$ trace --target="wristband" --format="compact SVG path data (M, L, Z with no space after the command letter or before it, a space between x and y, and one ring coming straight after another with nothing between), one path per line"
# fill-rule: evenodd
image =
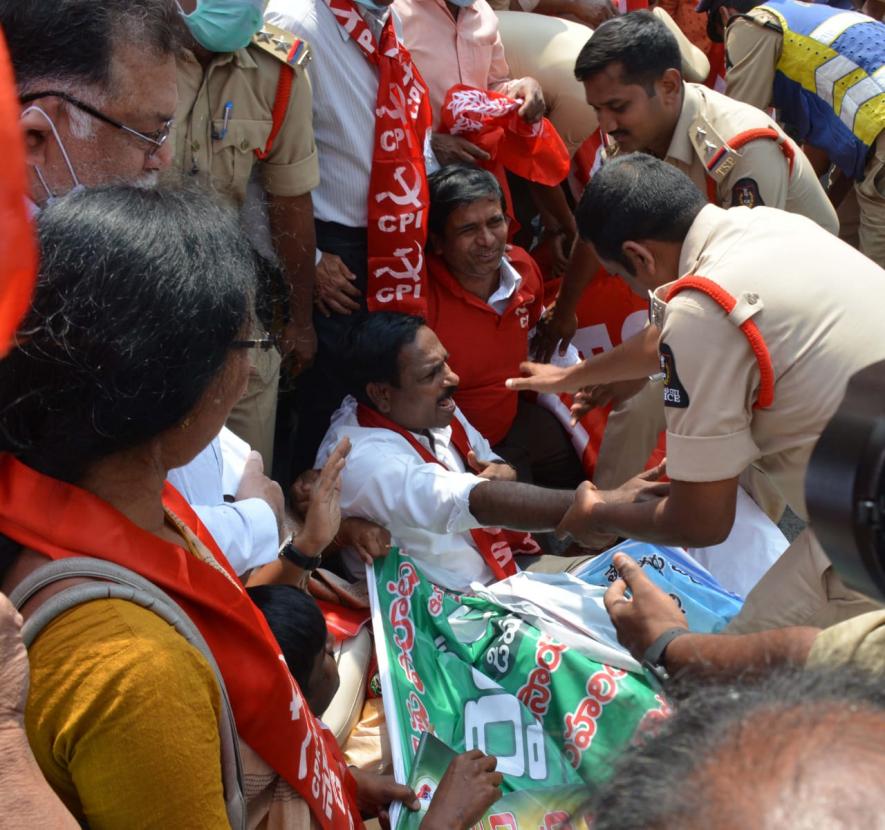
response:
M307 571L312 571L320 566L322 559L322 555L312 557L308 556L296 548L292 543L293 536L290 534L284 541L280 547L278 553L279 559L284 559L297 567Z
M641 665L651 676L653 684L660 690L671 677L661 660L666 649L672 641L681 635L690 633L688 628L669 628L654 640L645 652L641 661Z

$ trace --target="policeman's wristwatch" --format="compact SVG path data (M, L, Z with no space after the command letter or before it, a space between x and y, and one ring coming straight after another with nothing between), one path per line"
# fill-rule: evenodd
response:
M670 678L669 674L662 660L665 650L674 639L681 635L689 633L689 629L682 627L668 629L664 632L651 644L642 657L641 664L650 676L653 685L660 691Z
M322 555L312 557L308 556L296 548L293 544L294 533L290 533L283 542L279 548L278 555L280 559L284 559L296 566L307 571L312 571L320 566L322 559Z

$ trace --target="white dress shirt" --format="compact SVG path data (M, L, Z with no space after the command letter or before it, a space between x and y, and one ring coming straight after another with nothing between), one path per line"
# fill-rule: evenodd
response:
M233 502L225 502L224 495L235 495L249 447L226 428L186 466L170 470L167 478L191 506L209 531L236 573L240 574L276 559L279 546L279 530L274 512L262 498L251 498Z
M375 134L375 110L379 79L378 70L369 62L360 48L340 25L324 0L271 0L266 8L265 20L307 41L311 48L312 58L307 67L313 90L313 125L320 166L320 184L312 192L314 214L317 219L360 228L367 226L367 204ZM377 18L369 10L360 10L376 35L380 29Z
M425 577L434 583L454 591L467 591L474 580L489 584L495 577L480 555L469 531L482 526L469 511L469 497L473 487L485 480L465 470L465 464L451 443L451 427L428 430L434 441L419 433L411 434L446 466L425 462L405 438L389 429L361 427L357 422L355 398L348 396L334 415L317 457L316 467L321 467L338 441L346 435L353 443L342 477L341 516L364 518L386 528L391 534L392 542L413 559ZM471 446L480 460L499 460L488 443L467 421L458 408L454 413L464 426Z

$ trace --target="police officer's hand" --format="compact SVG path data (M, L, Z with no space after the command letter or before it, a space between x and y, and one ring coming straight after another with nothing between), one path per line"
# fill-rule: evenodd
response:
M475 749L455 757L449 765L433 796L430 806L420 826L422 830L468 830L476 824L492 804L500 798L503 775L496 771L497 760L492 756L484 755L480 750Z
M546 310L536 326L536 332L531 344L532 354L535 359L543 363L548 363L559 345L559 354L564 355L577 330L577 317L574 312L558 311L556 306Z
M688 628L684 614L673 599L650 580L636 562L625 553L617 553L613 558L613 564L620 576L609 588L604 595L604 603L617 633L618 640L637 660L641 660L647 650L662 633L673 628ZM631 597L625 596L629 588Z
M616 12L610 0L573 0L572 7L568 16L594 29L609 19L616 16Z
M581 388L580 383L573 380L571 369L554 365L530 362L524 362L520 364L520 369L523 373L523 377L506 379L505 384L507 388L517 391L533 391L541 393L576 392Z
M515 82L510 91L510 97L524 100L518 111L519 117L530 124L539 121L544 115L546 106L542 89L538 81L530 77L524 77Z
M319 311L326 317L330 317L332 313L347 315L360 310L361 291L354 285L356 277L338 256L323 252L320 260L316 267L316 274L314 286L314 303Z
M311 366L315 357L317 348L317 340L315 331L311 323L301 323L289 320L279 340L279 348L284 361L288 361L289 370L292 376L296 376Z
M475 164L481 161L486 161L490 159L490 155L467 139L461 136L438 133L433 133L431 137L431 146L435 156L441 166L457 163Z
M572 538L584 547L599 548L611 543L617 535L614 530L601 522L596 508L603 504L629 504L664 498L669 494L669 483L661 480L666 474L666 466L665 462L632 478L618 488L605 491L597 489L591 482L583 482L576 491L574 501L555 530L558 539Z

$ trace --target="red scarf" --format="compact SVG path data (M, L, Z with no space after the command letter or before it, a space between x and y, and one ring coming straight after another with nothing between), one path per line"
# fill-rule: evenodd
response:
M54 560L82 556L107 560L133 570L170 594L199 629L219 666L231 701L239 735L298 792L308 805L315 820L329 830L364 827L354 803L355 785L334 742L314 717L284 661L267 623L249 598L213 539L178 492L167 482L163 503L196 534L233 581L180 546L174 545L134 525L111 506L83 489L40 474L7 454L0 456L0 532Z
M369 282L367 302L369 311L392 310L423 315L425 307L425 279L424 248L426 243L429 196L423 150L432 124L428 90L407 49L398 41L391 13L384 24L379 42L375 38L352 0L325 0L337 21L379 72L378 96L375 103L376 123L368 205L368 262Z
M500 529L480 528L470 530L471 535L480 555L499 581L517 573L513 554L539 554L541 551L531 534ZM357 420L361 427L388 429L402 436L418 453L426 463L436 463L445 468L447 466L417 440L413 434L377 411L362 404L357 405ZM471 446L465 430L456 415L451 422L452 436L452 443L466 465Z

